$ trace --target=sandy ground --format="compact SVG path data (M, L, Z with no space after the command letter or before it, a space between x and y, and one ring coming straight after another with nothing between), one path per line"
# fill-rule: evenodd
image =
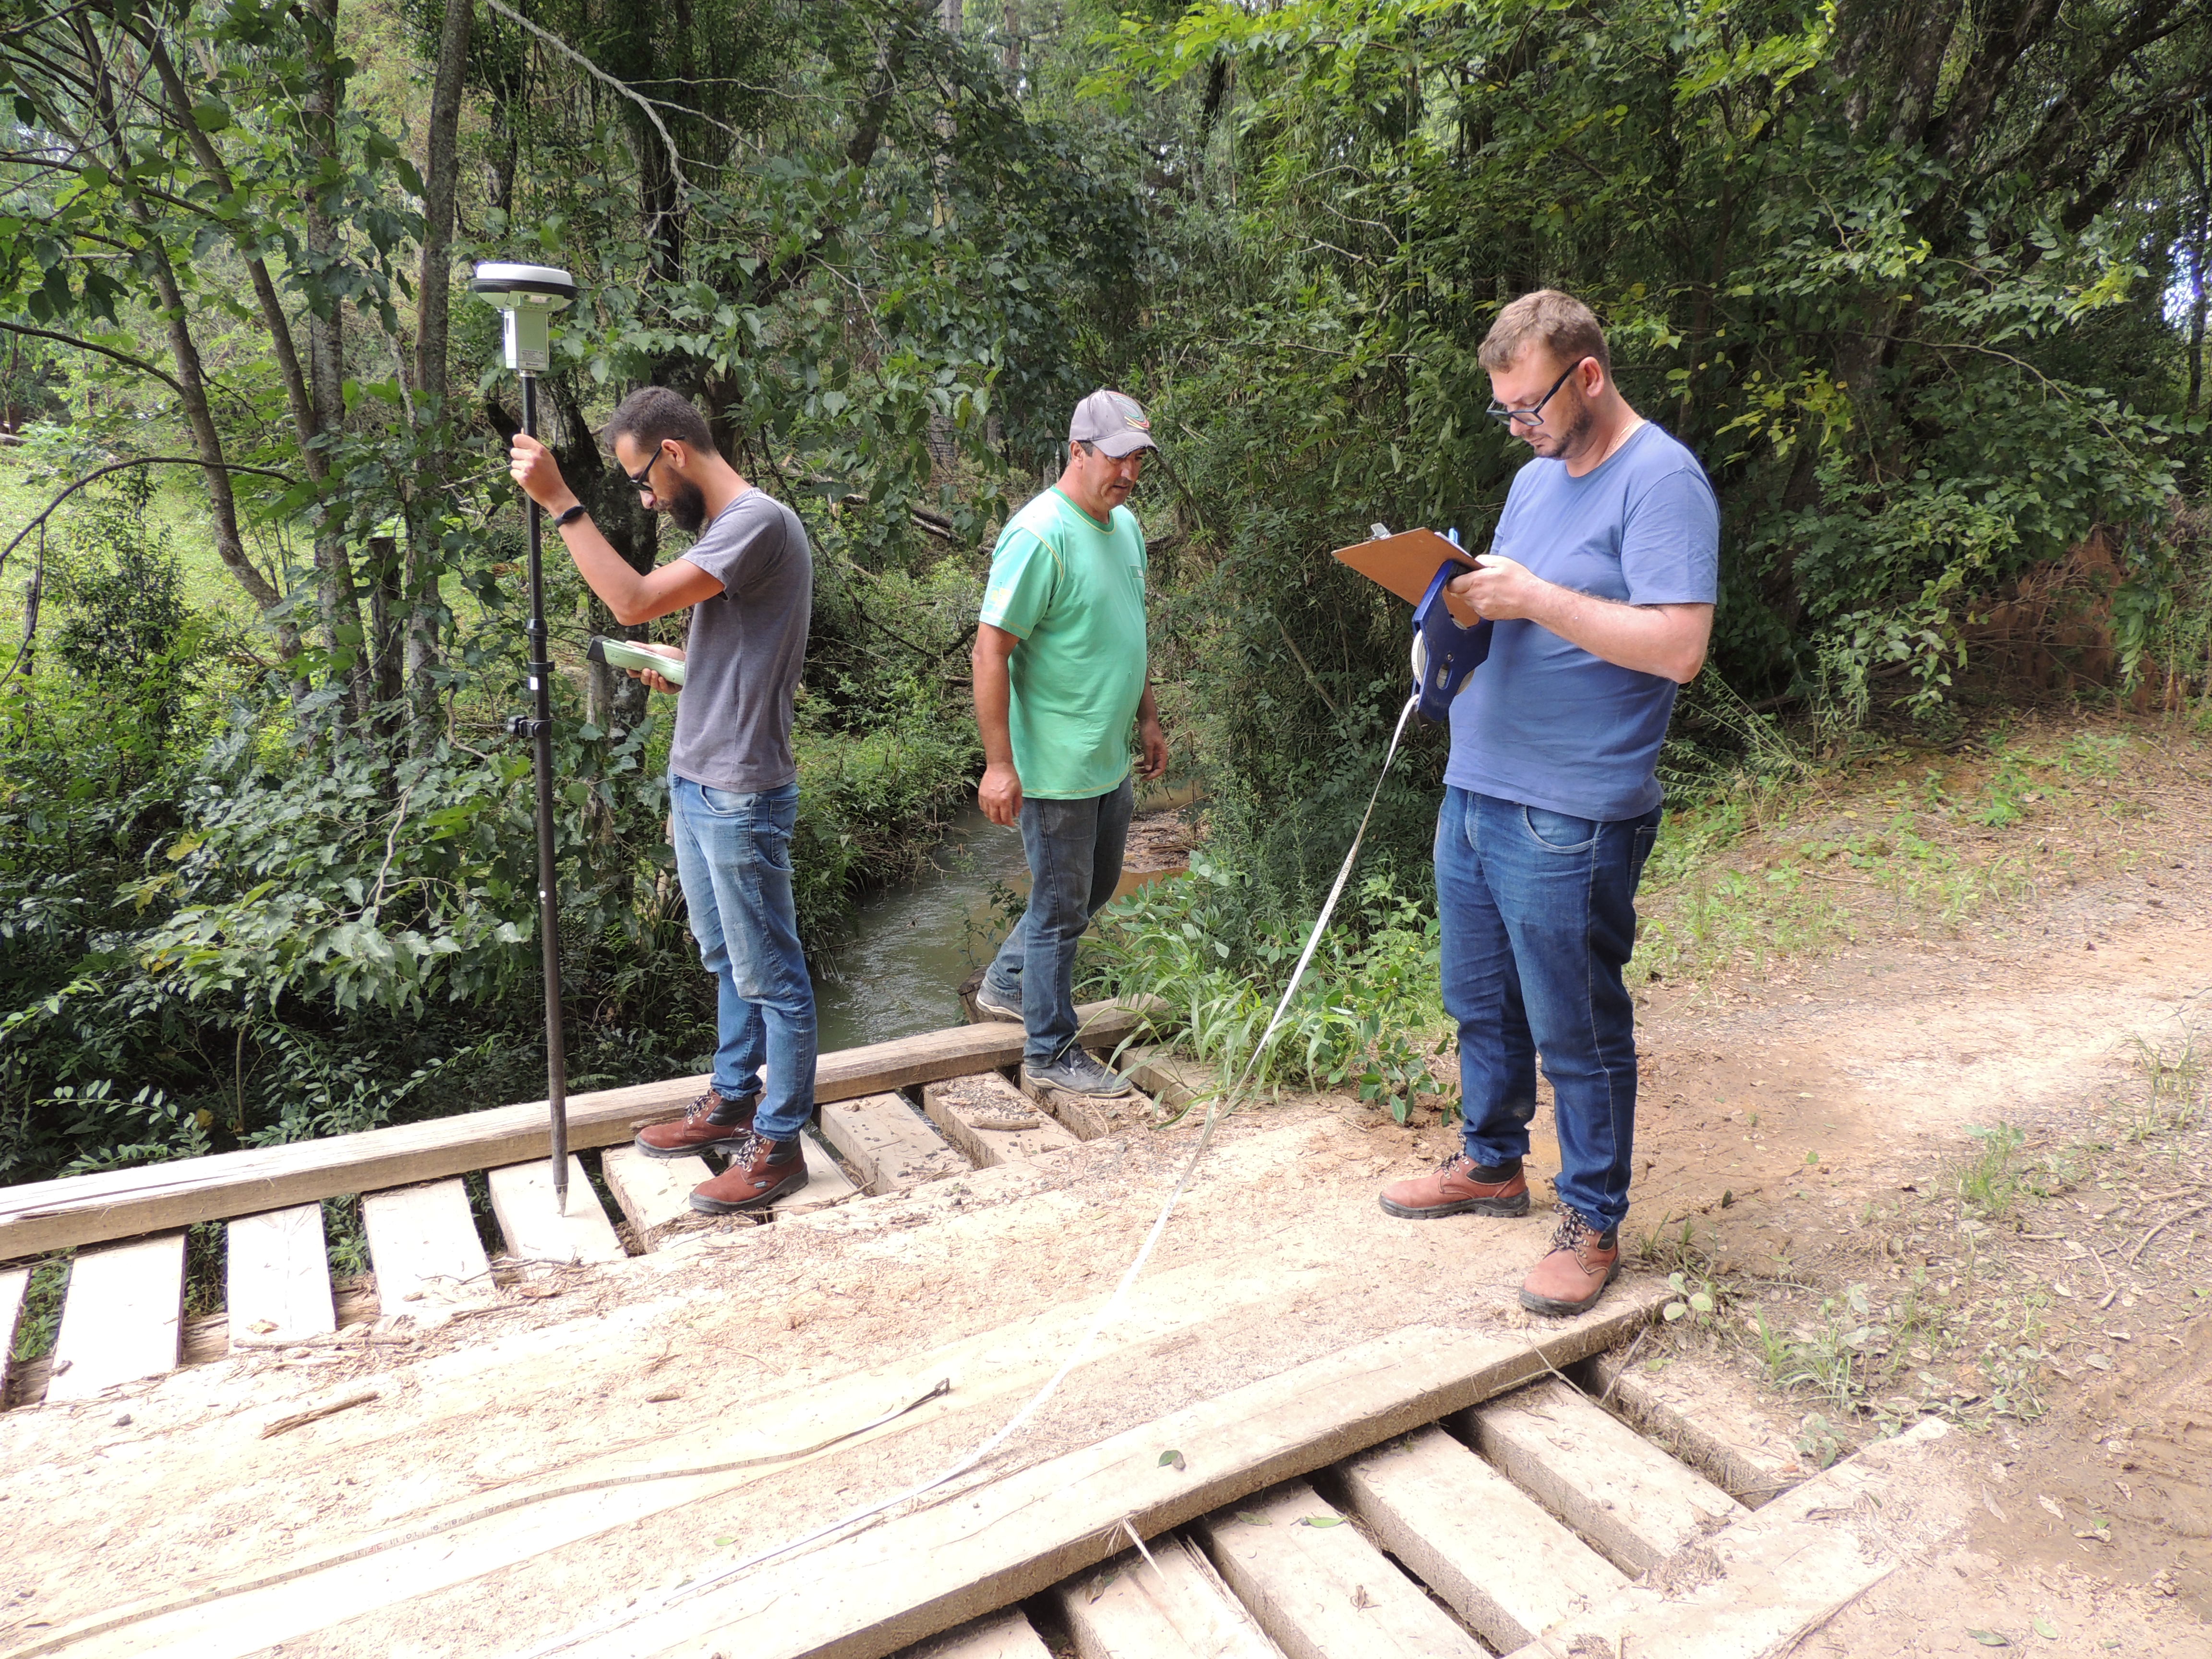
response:
M2212 1221L2197 1037L2212 990L2212 827L2201 810L2208 757L2191 741L2138 732L2126 769L1996 833L1959 830L1963 860L2005 872L1940 917L1845 865L1813 943L1699 965L1641 993L1646 1073L1632 1242L1645 1271L1711 1288L1717 1310L1653 1333L1636 1363L1713 1371L1757 1394L1805 1469L1931 1411L1953 1421L1942 1504L1953 1529L1799 1648L1807 1654L1974 1653L1992 1644L2196 1656L2212 1650L2212 1307L2204 1255ZM601 1608L897 1489L981 1437L1044 1377L1120 1272L1194 1142L1189 1125L1090 1145L1043 1169L978 1174L959 1201L882 1200L817 1219L691 1238L674 1253L547 1279L554 1295L445 1327L194 1369L89 1403L0 1416L0 1653L20 1654L94 1613L188 1602L214 1585L297 1571L293 1580L70 1649L82 1654L149 1651L189 1636L204 1652L506 1654ZM1513 1291L1550 1221L1391 1223L1374 1207L1375 1188L1448 1152L1452 1134L1426 1112L1406 1127L1350 1100L1303 1097L1228 1120L1126 1317L1000 1464L1023 1465L1409 1323L1521 1328ZM489 1517L485 1508L550 1485L752 1458L853 1429L944 1379L950 1394L795 1468L619 1485ZM1851 834L1841 800L1758 829L1715 862L1755 877L1784 866L1808 838ZM363 1393L374 1398L315 1423L263 1437L286 1413ZM429 1536L355 1562L331 1557L426 1530ZM1862 781L1874 817L1892 780Z

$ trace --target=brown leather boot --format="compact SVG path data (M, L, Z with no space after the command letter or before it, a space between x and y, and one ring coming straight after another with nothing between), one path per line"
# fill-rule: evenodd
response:
M1527 1215L1529 1206L1527 1184L1519 1162L1491 1169L1478 1164L1464 1152L1444 1160L1434 1172L1390 1184L1379 1196L1382 1209L1395 1218L1421 1219L1469 1213L1507 1217Z
M750 1131L740 1146L732 1152L726 1171L693 1189L689 1200L693 1210L715 1215L762 1207L807 1183L808 1174L799 1140L778 1141Z
M1564 1211L1549 1252L1525 1279L1518 1294L1522 1305L1535 1312L1557 1316L1577 1315L1593 1306L1622 1269L1616 1227L1600 1235L1573 1211Z
M758 1091L738 1100L726 1100L711 1088L691 1103L682 1119L650 1126L636 1133L633 1145L646 1156L659 1158L679 1158L710 1149L733 1152L750 1133L760 1097Z

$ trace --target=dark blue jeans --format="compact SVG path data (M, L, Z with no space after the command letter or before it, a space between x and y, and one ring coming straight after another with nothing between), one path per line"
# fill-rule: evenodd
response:
M1074 799L1024 799L1020 823L1032 884L1028 909L998 951L985 976L994 994L1024 1012L1024 1064L1040 1067L1059 1058L1076 1038L1078 1026L1073 993L1073 976L1078 943L1095 913L1110 901L1119 882L1133 800L1133 781L1127 777L1116 789L1101 796Z
M1466 1151L1476 1162L1494 1166L1527 1155L1535 1103L1537 1053L1553 1090L1561 1169L1555 1187L1561 1201L1601 1232L1618 1225L1628 1211L1637 1080L1632 1004L1621 978L1635 936L1634 894L1661 821L1658 808L1635 820L1594 822L1448 787L1439 816L1434 853L1442 925L1442 988L1445 1011L1458 1024Z
M780 1140L798 1137L813 1110L817 1039L813 991L797 933L789 847L799 800L797 785L741 794L670 775L675 854L691 928L706 968L718 981L718 1042L712 1076L715 1091L728 1100L744 1097L766 1085L754 1124L761 1133Z

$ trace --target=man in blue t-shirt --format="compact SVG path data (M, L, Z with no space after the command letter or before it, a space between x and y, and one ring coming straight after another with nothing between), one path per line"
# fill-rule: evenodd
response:
M1522 1304L1543 1314L1576 1314L1593 1305L1620 1268L1618 1228L1628 1208L1637 1076L1632 1005L1621 975L1635 940L1634 892L1662 817L1656 763L1677 689L1698 673L1707 650L1717 590L1718 507L1696 455L1627 405L1612 379L1605 337L1589 308L1563 293L1543 289L1504 308L1478 353L1495 396L1490 411L1535 455L1514 480L1490 550L1446 592L1456 620L1495 622L1490 653L1452 706L1450 755L1436 840L1444 1008L1458 1024L1464 1110L1463 1149L1430 1175L1392 1184L1380 1196L1385 1212L1402 1218L1526 1214L1529 1202L1522 1164L1534 1109L1537 1053L1553 1089L1561 1169L1554 1185L1562 1216L1550 1250L1521 1286Z

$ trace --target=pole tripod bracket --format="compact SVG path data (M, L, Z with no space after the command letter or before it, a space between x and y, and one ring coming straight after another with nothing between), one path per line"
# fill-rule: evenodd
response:
M534 738L543 731L550 731L553 723L550 720L540 720L529 715L517 715L509 717L507 723L508 736L516 738Z

